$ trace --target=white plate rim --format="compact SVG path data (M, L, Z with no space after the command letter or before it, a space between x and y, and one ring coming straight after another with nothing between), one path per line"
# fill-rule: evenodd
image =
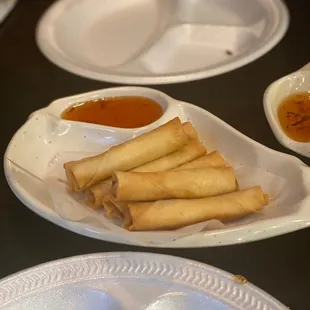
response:
M3 11L0 11L0 25L6 19L13 10L17 4L18 0L6 0L3 5L4 5Z
M37 25L35 38L40 51L46 56L49 61L63 69L80 76L96 80L114 83L138 85L139 84L152 85L178 83L192 81L219 75L234 70L252 62L270 51L273 47L277 45L284 36L288 28L290 19L288 9L282 0L272 0L279 16L279 24L273 34L268 38L268 42L250 54L240 59L234 61L230 63L221 65L215 68L182 74L178 74L151 76L134 76L119 74L99 73L80 66L68 60L59 53L57 53L57 46L52 42L47 41L46 38L50 31L49 19L58 14L66 2L75 0L59 0L50 7L43 15Z
M89 254L70 257L49 262L38 265L13 274L0 280L0 308L14 301L32 294L39 290L41 292L49 288L74 283L85 280L103 278L107 275L112 275L120 277L127 275L137 278L149 278L184 285L193 290L208 294L220 301L238 307L237 309L259 310L263 309L288 310L286 306L272 296L249 282L245 284L239 284L235 282L232 274L207 264L184 258L168 255L143 252L108 252L102 253ZM177 267L178 272L173 273ZM105 268L108 264L109 268ZM78 265L78 269L74 268ZM136 268L142 266L144 268Z
M19 183L14 180L10 173L12 163L4 156L4 168L5 176L9 185L13 192L22 203L35 213L61 227L82 235L101 240L109 241L126 244L147 246L177 248L182 248L218 246L234 244L238 244L265 239L302 229L310 226L310 215L307 217L303 217L298 214L293 214L282 218L265 220L263 225L259 222L254 222L238 227L231 228L223 230L199 232L193 235L182 238L169 243L161 244L148 244L144 243L138 244L123 239L108 232L99 229L95 230L89 225L76 222L67 221L54 212L46 208L42 203L35 199L29 199L28 194ZM255 144L264 149L277 154L282 157L288 157L297 164L298 164L303 171L308 174L310 173L309 169L304 163L294 156L275 151L257 142L246 136L216 116L205 110L192 104L176 100L162 92L148 88L140 87L115 87L102 90L97 90L61 99L76 100L81 97L91 97L96 94L112 90L116 92L121 91L130 93L130 90L151 90L163 94L170 100L175 101L183 105L189 105L190 107L206 114L211 118L215 119L220 122L231 131L253 144ZM6 153L10 151L14 144L14 136L23 131L25 126L31 121L31 116L35 113L34 111L26 122L15 134L12 138L7 148Z

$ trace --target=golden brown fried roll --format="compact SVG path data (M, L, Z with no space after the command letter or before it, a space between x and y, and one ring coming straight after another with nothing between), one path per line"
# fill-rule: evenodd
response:
M204 156L197 158L197 159L181 165L176 168L172 169L175 171L180 170L195 169L213 167L223 167L225 166L225 162L223 158L218 151L214 151Z
M191 139L195 140L199 140L198 135L192 124L193 123L188 122L184 122L182 125L182 127L186 135Z
M163 230L170 230L175 229L205 221L215 219L225 222L243 217L249 214L257 212L265 206L268 202L268 195L264 194L261 187L257 186L248 189L218 196L196 199L179 199L163 200L152 202L128 203L128 208L124 213L125 217L124 222L124 227L132 231Z
M112 191L113 196L119 201L150 201L164 199L181 198L185 199L196 198L218 195L231 192L236 190L236 180L234 170L230 167L223 167L219 168L215 168L193 169L173 171L148 173L126 172L119 171L114 173L112 179L113 180Z
M189 161L197 158L204 155L207 152L203 145L196 140L191 140L190 142L179 150L151 162L138 167L131 170L137 172L146 172L165 171L169 170ZM112 179L108 179L101 182L91 186L87 191L87 197L85 203L90 207L97 208L102 207L102 200L105 195L111 190L112 184Z
M176 118L149 132L143 134L131 140L116 146L111 147L108 151L96 156L85 158L79 161L71 162L64 164L70 189L76 191L80 191L85 189L98 182L110 177L113 172L118 170L125 171L132 169L171 153L179 149L183 146L188 143L188 138L183 129L179 118Z

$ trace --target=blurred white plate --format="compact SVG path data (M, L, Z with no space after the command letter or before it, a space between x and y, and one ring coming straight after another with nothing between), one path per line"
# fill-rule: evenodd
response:
M0 23L3 22L8 15L13 9L17 3L17 0L0 0Z
M279 0L145 0L118 1L110 0L61 0L52 5L42 18L37 29L37 42L41 50L49 60L68 71L85 77L117 83L136 84L154 84L173 83L204 78L220 74L235 69L253 61L267 52L277 44L285 33L289 22L289 15L283 3Z
M263 309L282 310L289 309L266 293L251 284L237 284L234 280L234 276L230 274L210 266L190 260L169 256L156 254L119 252L79 256L56 261L35 267L19 273L0 281L0 309L7 310L39 310L43 309L56 310L96 310L103 309L108 310L135 309L158 310L185 310L189 309L202 310L210 309L217 310L259 310Z
M272 130L275 136L280 143L284 146L306 157L310 157L310 143L304 142L299 142L295 141L288 137L282 129L277 114L279 105L283 99L292 94L306 92L310 92L310 64L307 65L295 72L281 78L272 83L266 90L264 94L264 108L267 119Z
M241 243L270 237L310 226L310 169L297 158L270 149L250 139L208 112L196 106L176 100L159 91L148 88L136 87L121 87L101 90L57 100L46 108L34 112L27 121L17 132L12 139L5 154L4 167L7 180L15 195L29 208L41 216L66 229L94 238L116 242L149 246L180 247L191 247L210 246ZM49 172L65 152L85 153L85 150L95 153L101 153L111 146L122 142L162 124L177 116L183 121L190 120L196 129L202 142L207 146L208 150L218 149L236 170L238 182L242 188L260 184L271 197L271 203L262 211L240 220L229 223L223 229L211 229L178 239L172 238L163 242L156 242L153 238L161 236L159 232L137 233L122 230L122 235L118 235L103 225L95 225L83 220L69 221L55 212L55 202L43 182ZM136 129L125 129L61 120L60 115L63 110L74 103L110 96L142 96L151 98L161 104L165 111L163 116L157 121L148 126ZM140 234L145 238L141 242L131 239ZM65 178L64 169L60 168L61 174L58 178ZM63 201L66 207L66 191Z

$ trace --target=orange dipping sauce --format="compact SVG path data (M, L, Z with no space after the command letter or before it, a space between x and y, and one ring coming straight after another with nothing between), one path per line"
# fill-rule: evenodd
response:
M279 106L278 111L278 118L280 123L283 130L289 138L299 142L310 142L310 93L306 92L291 95L284 99Z
M122 128L136 128L145 126L159 119L163 114L163 109L159 104L150 98L142 97L108 97L110 98L98 99L71 106L62 113L61 118L67 120L77 121L103 125Z

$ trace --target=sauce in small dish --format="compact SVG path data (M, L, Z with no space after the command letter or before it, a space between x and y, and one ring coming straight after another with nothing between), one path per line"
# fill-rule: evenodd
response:
M278 108L278 118L282 128L286 135L293 140L300 142L310 142L310 93L306 92L302 93L293 94L285 98L280 104Z
M150 98L129 96L127 97L110 97L88 101L69 107L61 114L61 118L67 120L91 123L114 127L125 128L136 128L145 126L152 123L160 118L163 114L163 109L159 104Z

